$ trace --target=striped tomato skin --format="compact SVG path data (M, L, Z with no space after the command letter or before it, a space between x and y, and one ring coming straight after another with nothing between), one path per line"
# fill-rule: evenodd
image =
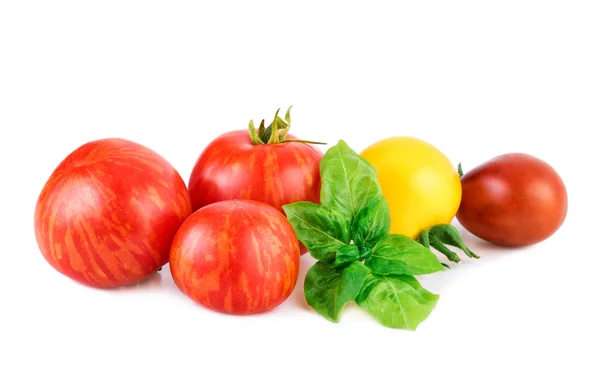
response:
M112 138L93 141L82 145L66 157L53 172L40 193L35 210L34 223L36 240L42 254L51 266L67 277L89 286L101 288L112 288L134 284L144 279L167 263L170 245L178 228L191 213L191 203L185 183L175 169L163 158L153 151L139 144L123 139Z
M320 203L320 192L321 184L319 166L323 156L322 152L312 145L295 142L253 145L247 130L237 130L225 133L215 139L206 147L198 158L192 171L188 184L194 211L213 202L235 199L249 199L269 204L283 213L282 205L300 201ZM307 252L306 248L301 244L302 255ZM287 138L295 138L288 134Z
M189 186L193 210L218 201L234 199L248 199L266 203L276 208L283 213L282 205L298 201L307 201L319 203L321 182L320 183L319 165L323 155L321 151L309 144L293 142L286 143L253 145L246 129L225 133L213 140L203 151L197 160L190 176Z
M300 250L293 228L283 214L272 207L260 202L248 200L228 200L210 204L195 212L185 221L175 236L171 249L169 267L175 283L182 292L200 305L219 312L237 315L244 315L264 312L275 308L287 299L295 287L298 278Z

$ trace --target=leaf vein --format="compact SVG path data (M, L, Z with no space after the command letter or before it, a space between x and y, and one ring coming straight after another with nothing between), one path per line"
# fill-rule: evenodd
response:
M352 191L350 184L350 180L343 156L342 155L339 146L336 150L339 156L340 160L340 164L344 172L345 178L346 178L345 185L347 186L350 199L350 200L352 219L355 217L354 199Z
M345 245L345 243L341 241L337 238L326 232L315 227L307 221L305 219L298 217L298 220L311 229L312 229L338 242L342 245Z

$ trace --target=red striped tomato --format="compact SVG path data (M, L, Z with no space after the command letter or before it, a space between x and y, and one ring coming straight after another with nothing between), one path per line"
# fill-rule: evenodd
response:
M225 133L213 140L203 151L197 160L191 174L188 185L194 210L218 201L236 199L249 199L269 204L283 213L282 205L300 201L319 203L321 184L319 166L323 155L321 151L309 144L298 142L297 138L288 133L290 123L289 110L285 120L278 118L280 126L271 128L276 136L269 136L270 130L265 130L264 125L256 132L252 124L248 130L237 130ZM306 252L305 248L301 245L302 254Z
M196 162L189 181L190 193L194 210L218 201L234 199L249 199L266 203L283 212L282 205L303 200L318 202L320 197L320 185L319 164L322 158L322 153L311 145L302 143L264 144L254 145L245 129L226 133L213 140L203 151Z
M185 183L175 169L163 158L151 150L139 144L124 139L103 139L84 144L67 156L53 172L43 188L37 202L34 221L36 239L41 252L50 265L67 277L86 285L103 288L110 288L134 284L144 279L167 263L170 245L179 226L191 213L191 203Z
M216 311L238 315L243 315L264 312L275 308L287 299L294 288L297 281L299 268L299 246L293 229L286 217L274 208L261 202L245 200L228 200L214 203L206 206L192 214L183 224L175 236L171 249L169 269L176 284L183 293L199 304Z

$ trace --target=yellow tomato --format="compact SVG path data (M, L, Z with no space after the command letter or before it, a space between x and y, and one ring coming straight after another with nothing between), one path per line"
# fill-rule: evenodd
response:
M460 177L449 159L435 147L424 141L416 138L399 136L381 140L366 148L361 154L376 169L383 195L388 202L391 220L391 233L398 234L403 234L412 238L417 238L421 231L437 224L447 224L452 221L458 210L461 201L462 191Z

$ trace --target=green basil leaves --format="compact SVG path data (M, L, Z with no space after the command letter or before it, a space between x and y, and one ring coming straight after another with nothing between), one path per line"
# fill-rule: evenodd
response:
M344 268L330 266L322 262L317 262L307 273L304 286L305 296L307 303L316 311L327 319L333 322L339 322L344 305L349 302L354 300L362 290L363 284L369 272L368 268L358 262L354 262Z
M306 202L298 202L282 206L299 239L317 261L308 271L304 283L304 292L307 303L322 316L332 322L339 322L345 305L353 301L384 326L413 330L428 317L437 304L439 296L424 289L414 276L429 274L443 270L443 265L429 248L434 248L445 254L450 260L459 261L457 254L447 248L445 244L460 248L470 257L478 257L465 246L457 230L449 225L440 225L424 230L417 241L403 235L390 234L390 214L387 202L382 194L375 169L342 140L325 152L320 167L322 185L319 205Z
M441 263L437 258L430 250L406 236L402 235L388 235L376 244L370 256L364 263L375 273L381 275L388 275L392 274L399 275L405 274L410 275L421 275L428 274L443 270Z
M439 296L424 289L414 277L409 275L377 275L369 274L364 281L361 291L355 300L358 305L377 319L382 325L393 328L404 328L410 330L416 330L417 326L428 317L437 304Z
M378 241L387 236L390 230L390 216L388 206L386 201L382 195L377 195L367 202L365 206L358 212L353 222L353 238L356 245L372 248Z
M335 208L343 214L347 221L351 226L359 211L374 197L382 193L378 181L375 169L359 155L352 150L344 141L339 141L337 145L329 149L324 155L320 165L321 185L321 193L320 200L322 205L329 208Z
M340 249L350 243L352 237L350 224L346 220L341 212L335 208L320 206L316 204L308 202L297 202L283 207L288 219L292 225L299 240L305 245L309 252L315 259L327 262L334 262L336 254Z

